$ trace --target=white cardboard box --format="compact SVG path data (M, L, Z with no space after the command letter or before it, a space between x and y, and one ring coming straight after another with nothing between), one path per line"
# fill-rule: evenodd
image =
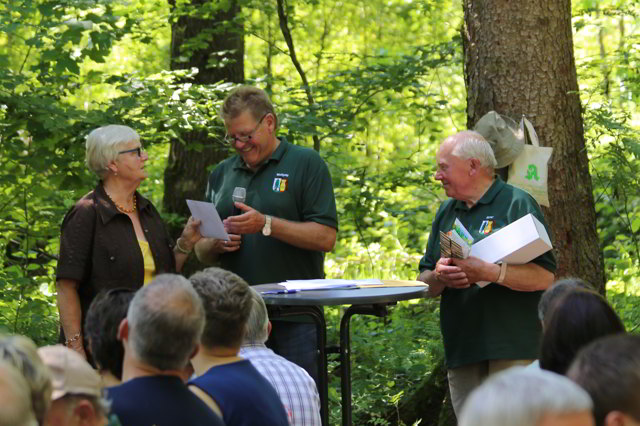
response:
M511 264L525 264L553 248L545 228L539 220L531 214L527 215L504 227L487 237L472 245L470 256L474 256L490 263L495 263L501 261ZM489 282L477 282L479 286L484 287Z

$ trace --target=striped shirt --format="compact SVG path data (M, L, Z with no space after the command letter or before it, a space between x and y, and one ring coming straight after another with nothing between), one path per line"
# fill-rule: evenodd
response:
M276 354L263 344L248 344L242 346L238 355L249 360L256 369L272 384L279 396L286 410L291 426L321 426L319 394L314 381L304 369Z

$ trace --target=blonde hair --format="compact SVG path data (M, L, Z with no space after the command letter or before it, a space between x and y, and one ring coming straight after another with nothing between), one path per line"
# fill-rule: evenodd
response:
M0 360L0 426L37 426L38 424L33 411L31 401L29 386L27 382L15 366L8 362Z
M86 156L85 160L88 168L102 178L106 175L108 165L117 158L118 152L124 144L132 141L139 142L140 138L139 134L134 130L127 126L121 125L106 125L93 130L87 137L86 142Z
M50 373L48 369L42 361L38 354L36 345L28 338L20 335L6 336L0 335L0 359L14 366L17 370L21 372L27 383L30 389L33 411L39 423L42 424L46 413L51 403L52 386Z

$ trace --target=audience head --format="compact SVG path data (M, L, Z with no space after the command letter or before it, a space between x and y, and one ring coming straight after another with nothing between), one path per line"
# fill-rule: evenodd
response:
M31 390L26 380L19 370L12 364L4 360L0 359L0 426L37 426L38 424L33 409L31 397Z
M122 148L126 144L133 141L140 142L140 137L136 131L127 126L121 125L107 125L94 129L88 136L86 142L86 163L89 169L95 173L102 179L107 173L107 166L118 158L118 153Z
M264 90L251 86L239 86L231 91L224 100L220 110L220 117L226 122L237 117L246 111L250 112L252 117L257 121L263 118L265 115L270 114L274 117L276 130L278 125L278 120L273 106L268 96Z
M102 388L100 376L86 361L83 357L76 352L62 345L40 347L38 353L51 372L53 388L51 407L46 415L45 426L69 426L78 425L101 426L106 424L110 407L102 395Z
M202 345L207 348L218 346L231 348L240 347L245 333L245 328L252 306L252 302L250 288L246 282L236 274L220 268L211 267L196 273L190 277L191 284L203 301L206 319L205 329L202 336Z
M601 338L591 343L580 351L571 365L567 373L568 377L576 382L589 393L594 403L594 414L597 426L619 426L640 425L640 336L628 334L619 334Z
M595 292L584 290L575 290L566 294L554 302L545 316L543 325L544 331L542 338L540 353L540 367L561 374L565 374L571 362L579 350L592 341L600 337L625 331L624 327L619 317L604 298Z
M0 336L0 359L11 364L21 373L29 387L33 413L34 413L39 424L42 424L47 410L51 401L51 377L49 371L44 364L38 355L37 348L35 344L29 338L19 335L5 336Z
M101 373L105 372L110 373L116 380L121 380L124 354L124 347L117 337L119 325L126 316L129 305L134 295L134 291L126 288L117 288L104 292L100 292L92 302L86 314L84 336L88 341L91 354Z
M565 377L548 371L518 367L514 367L489 377L486 381L472 392L463 407L458 426L593 426L592 403L588 393Z
M196 352L204 326L204 314L202 302L187 279L177 274L159 274L150 283L137 291L129 306L127 317L120 326L119 335L125 343L125 353L128 349L138 361L162 371L184 369L191 358Z
M260 294L257 291L250 287L249 289L251 294L251 310L247 322L245 335L243 343L248 344L256 343L261 344L265 343L267 341L269 334L269 319L267 309L264 301Z
M548 288L543 292L538 305L538 316L540 321L544 321L544 318L551 304L556 300L568 293L577 289L591 290L595 290L594 287L582 279L573 277L562 279L556 281Z

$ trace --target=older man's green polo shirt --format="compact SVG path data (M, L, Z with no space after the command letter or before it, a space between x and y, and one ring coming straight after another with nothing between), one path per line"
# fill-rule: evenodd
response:
M317 222L337 229L338 225L335 199L330 175L327 166L318 153L311 149L290 144L284 138L280 138L281 142L268 160L255 173L248 168L240 156L236 155L220 163L210 175L205 198L213 203L222 219L234 214L232 199L234 188L241 187L246 189L246 204L266 215L297 222ZM289 279L305 279L324 278L324 253L295 247L270 236L265 236L260 233L242 235L240 250L220 256L221 266L241 276L251 285L279 282Z
M453 368L490 359L537 359L541 328L537 313L537 305L542 291L526 292L512 290L495 282L483 288L474 285L466 289L445 289L441 297L440 316L447 366ZM420 271L433 270L440 256L439 231L448 232L457 217L472 235L474 241L478 241L531 212L547 228L540 207L529 194L497 179L477 204L469 208L459 200L449 199L440 206L433 223L425 254L419 265ZM555 260L550 250L532 261L550 271L555 272ZM531 280L535 281L537 277L532 275Z

